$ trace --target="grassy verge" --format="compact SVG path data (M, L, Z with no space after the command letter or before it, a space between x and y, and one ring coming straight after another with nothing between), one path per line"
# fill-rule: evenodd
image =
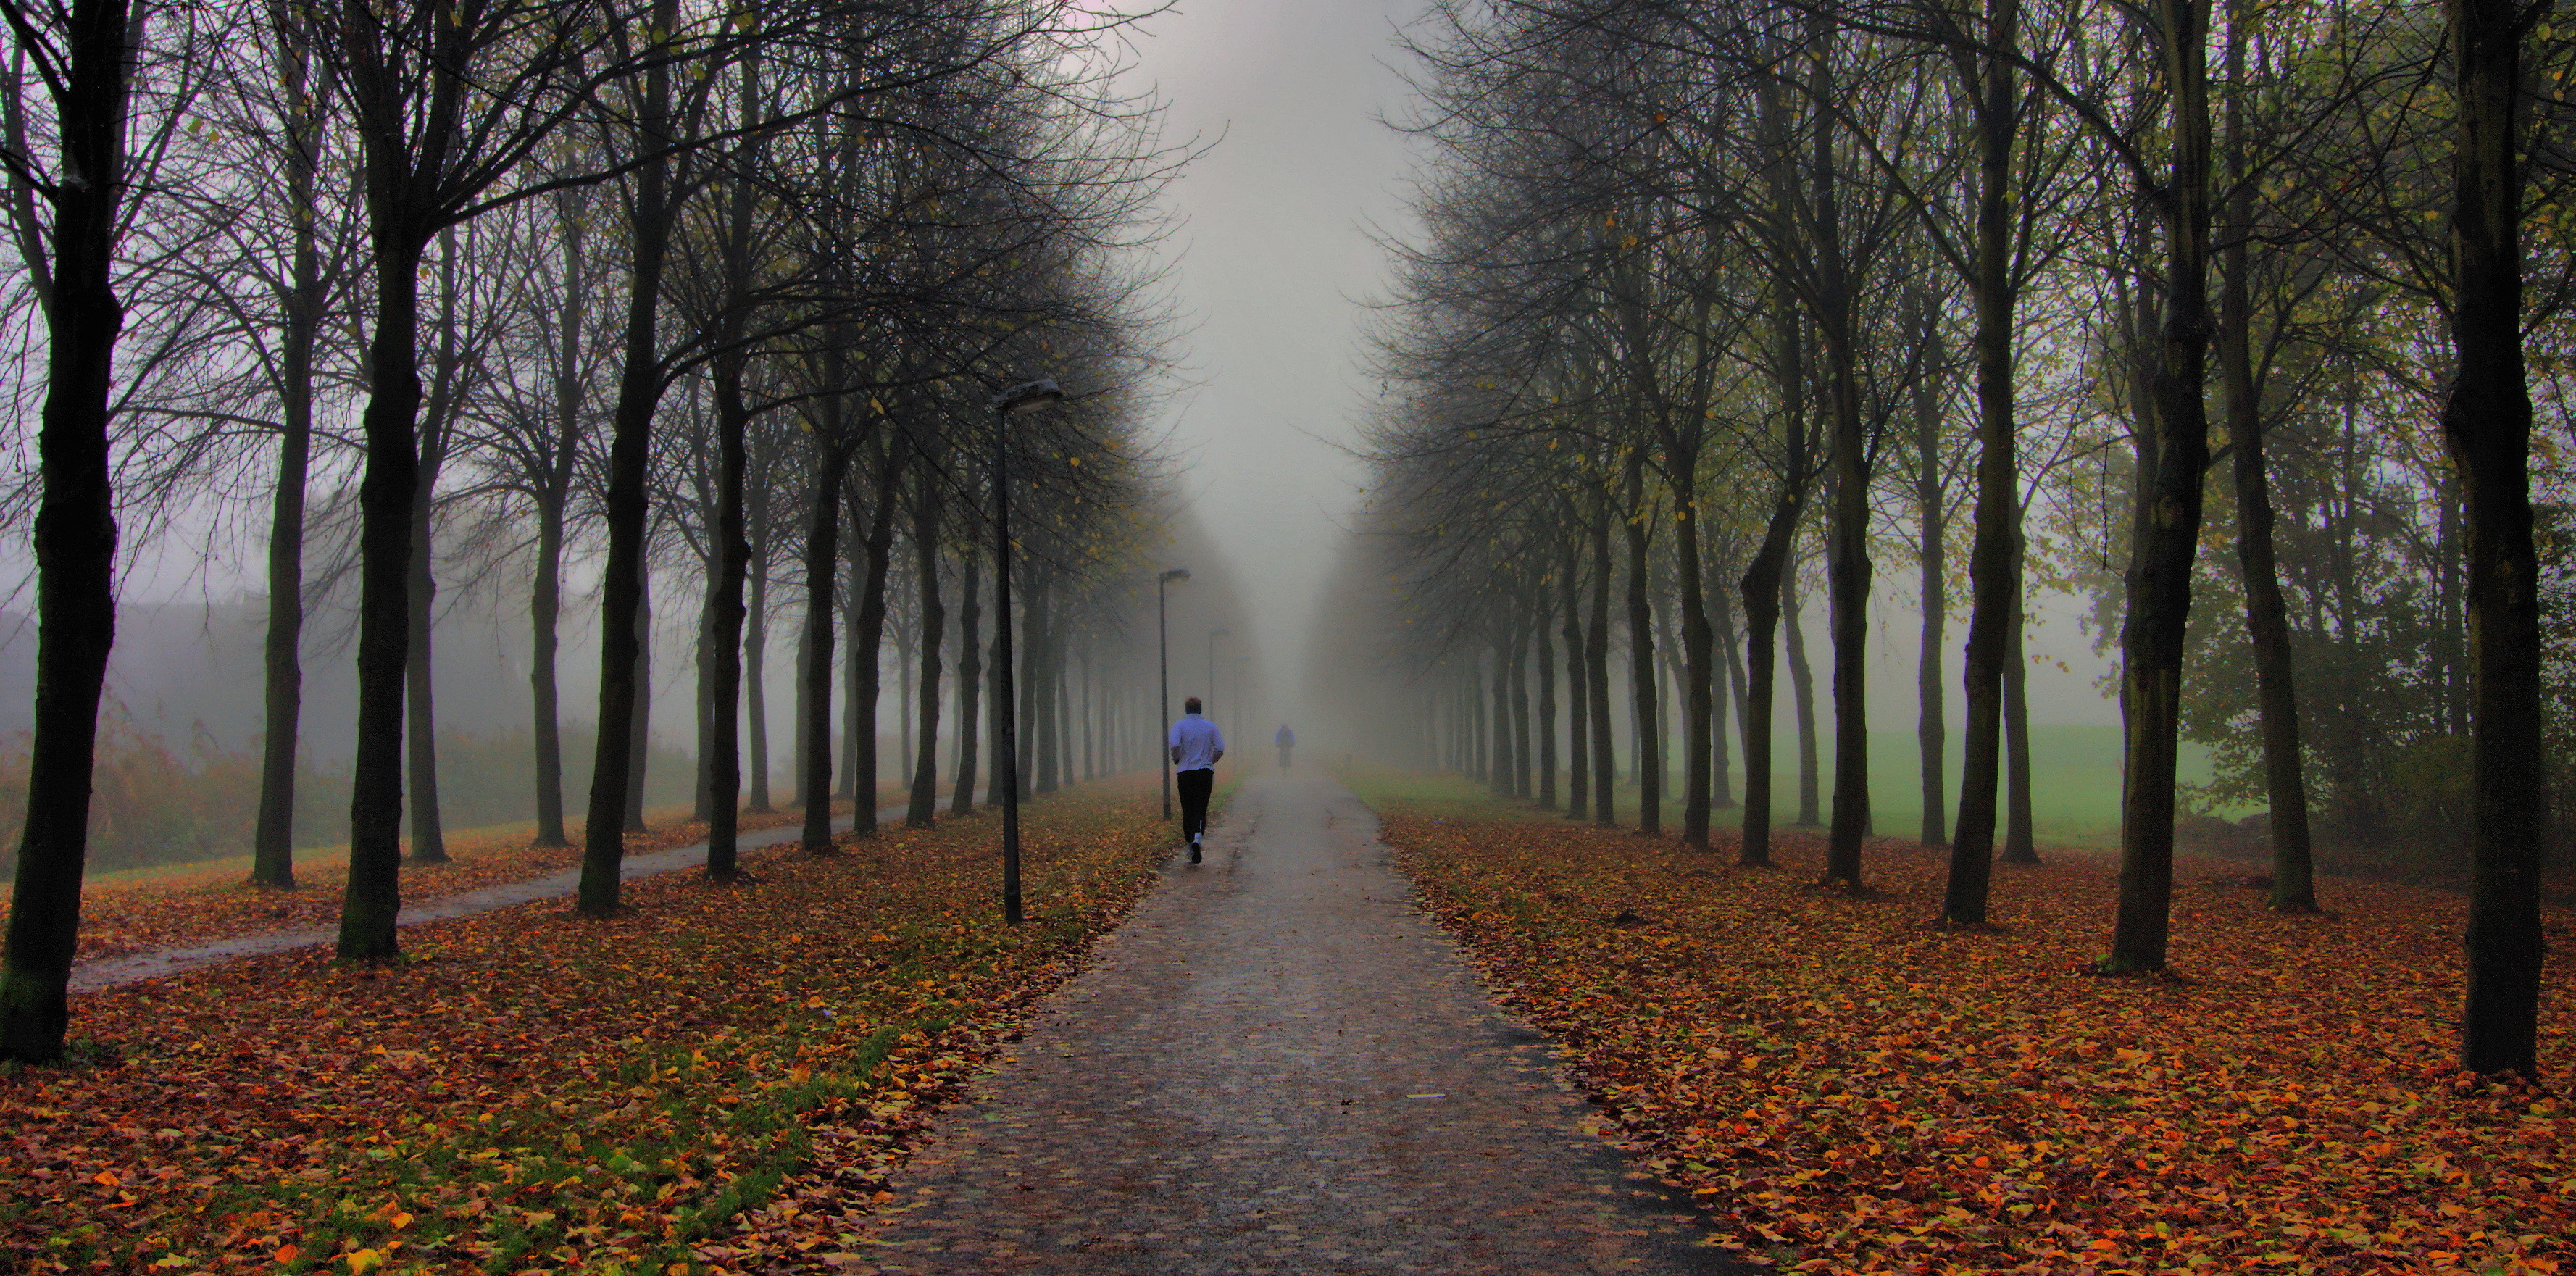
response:
M720 888L680 874L630 884L628 913L605 922L576 919L558 903L527 906L407 931L411 960L389 969L334 968L316 951L247 961L76 1000L83 1065L0 1072L0 1271L35 1273L96 1270L701 1273L811 1269L850 1244L927 1109L957 1091L1005 1023L1067 975L1088 943L1119 920L1170 848L1148 780L1121 780L1074 789L1028 807L1023 828L1028 924L999 923L996 821L979 815L924 832L890 830L819 859L780 849L747 856L752 881Z
M1544 819L1476 817L1473 800L1432 780L1377 784L1355 775L1429 907L1516 1008L1556 1037L1656 1170L1700 1200L1721 1243L1753 1262L1843 1273L2540 1272L2574 1269L2576 1117L2549 1089L2480 1084L2451 1071L2462 901L2435 890L2327 879L2328 918L2276 917L2226 861L2185 860L2174 905L2174 980L2098 979L2078 973L2106 940L2117 886L2110 868L2085 858L1998 871L1994 930L1938 929L1942 858L1897 842L1871 844L1864 897L1812 891L1823 857L1817 838L1785 836L1779 870L1736 869L1731 848L1684 854L1674 842ZM2560 1059L2576 1019L2563 966L2545 986L2543 1059ZM2553 908L2547 927L2563 937L2576 919Z
M2033 836L2042 844L2070 848L2116 848L2118 840L2122 738L2117 726L2040 725L2032 727ZM1888 836L1914 837L1921 825L1919 746L1912 732L1871 732L1868 741L1874 828ZM1775 747L1772 811L1776 824L1790 826L1800 812L1794 738L1784 734ZM1951 819L1960 783L1962 732L1948 732L1943 787ZM2184 783L2207 781L2211 772L2207 747L2185 743L2178 770ZM1665 828L1677 827L1681 811L1677 756L1670 760L1660 807ZM1614 803L1622 823L1634 823L1639 791L1632 775L1613 786ZM1831 741L1822 743L1819 815L1830 809ZM1741 756L1736 756L1729 774L1729 792L1740 799L1745 786ZM1717 827L1738 827L1741 807L1725 807L1711 813ZM1362 761L1351 764L1355 771L1391 776L1403 774ZM2230 809L2214 812L2232 820L2249 810ZM1567 782L1560 759L1559 785Z

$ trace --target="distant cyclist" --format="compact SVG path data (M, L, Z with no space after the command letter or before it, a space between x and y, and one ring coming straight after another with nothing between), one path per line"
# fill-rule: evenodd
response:
M1282 723L1273 739L1279 749L1282 772L1290 769L1291 753L1296 743L1295 735L1288 725Z

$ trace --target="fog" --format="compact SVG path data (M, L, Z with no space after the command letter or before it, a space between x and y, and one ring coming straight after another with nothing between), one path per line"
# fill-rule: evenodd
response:
M1143 434L1163 450L1181 523L1155 555L1195 576L1172 591L1172 695L1212 694L1230 731L1290 722L1319 749L1366 753L1374 743L1327 704L1334 691L1374 688L1382 655L1334 645L1332 663L1314 663L1317 631L1348 616L1323 606L1332 575L1352 550L1364 463L1351 453L1383 390L1369 374L1371 305L1390 294L1386 239L1415 234L1406 199L1418 149L1385 121L1408 111L1397 33L1419 10L1410 0L1208 0L1155 16L1132 34L1127 86L1160 95L1166 141L1198 152L1162 199L1176 229L1158 251L1180 332L1165 405ZM249 749L260 731L257 517L190 515L127 539L120 636L109 674L110 712L182 750L198 740L220 749ZM498 735L527 728L525 585L507 567L472 582L442 580L436 657L441 731ZM2072 598L2032 599L2030 714L2034 724L2111 724L2118 714L2098 688L2105 666ZM320 601L306 641L305 753L319 766L345 762L355 714L346 600ZM692 750L694 579L681 574L656 583L650 714L655 745L675 756ZM1881 558L1869 710L1876 731L1911 731L1916 637L1908 558ZM560 680L567 723L590 719L597 694L596 560L569 563ZM0 734L26 730L35 646L24 543L6 553L20 587L0 625ZM786 706L793 700L792 620L774 620L767 680L774 773L787 767ZM879 730L891 743L900 731L904 689L890 648ZM1811 651L1826 649L1819 595L1802 614ZM1152 636L1132 624L1117 637L1147 656Z
M1353 531L1362 466L1349 455L1380 388L1366 373L1369 305L1388 295L1387 252L1374 236L1413 234L1406 198L1416 151L1388 121L1405 117L1408 93L1395 36L1422 8L1409 0L1214 0L1151 21L1133 74L1166 94L1171 135L1214 142L1174 187L1169 201L1186 226L1173 245L1174 275L1189 331L1188 389L1176 398L1168 430L1186 465L1185 494L1244 577L1246 603L1266 634L1308 636L1332 565ZM2041 595L2030 600L2030 718L2040 724L2116 725L2118 711L2097 686L2108 666L2079 622L2081 599ZM1877 731L1912 730L1918 614L1903 587L1911 560L1881 560L1872 652L1870 720ZM1297 699L1369 671L1306 667L1307 644L1275 644L1270 694L1294 717ZM1803 613L1811 651L1826 648L1821 606ZM1325 721L1316 742L1365 752L1367 740L1339 738ZM1964 614L1954 598L1952 646L1965 638Z

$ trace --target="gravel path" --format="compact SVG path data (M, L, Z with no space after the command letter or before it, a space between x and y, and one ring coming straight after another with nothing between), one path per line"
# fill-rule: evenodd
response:
M1213 830L1202 866L1176 856L1165 882L1030 1025L1015 1056L988 1076L897 1183L901 1198L873 1238L867 1258L880 1273L1440 1273L1749 1272L1696 1243L1685 1203L1671 1198L1585 1125L1591 1113L1542 1038L1499 1012L1447 937L1417 913L1365 806L1329 778L1303 776L1247 782Z
M205 944L141 952L74 964L69 983L72 992L90 991L215 965L228 960L338 942L336 924L239 936ZM404 907L399 924L405 927L576 894L582 870L577 866L558 872ZM620 877L627 880L703 867L707 843L701 843L622 859ZM737 848L743 852L800 838L801 825L789 825L737 835ZM900 825L909 806L897 803L879 811L879 826ZM837 831L850 827L848 816L835 816L833 826Z

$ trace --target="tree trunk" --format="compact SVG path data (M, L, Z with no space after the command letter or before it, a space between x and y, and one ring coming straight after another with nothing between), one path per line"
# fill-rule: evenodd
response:
M898 787L908 796L913 786L914 734L915 721L914 706L917 676L916 632L898 623L890 626L896 654L898 705L898 751L895 759ZM897 586L890 580L888 587L890 591Z
M1516 797L1527 799L1533 795L1531 708L1527 679L1529 628L1524 624L1515 622L1512 632L1513 636L1509 657L1511 716L1512 788Z
M569 846L564 807L558 672L561 579L567 508L577 446L583 427L582 359L585 307L576 299L567 299L560 320L560 346L554 371L554 447L534 502L539 525L536 569L531 588L531 669L533 761L537 825L534 845L545 847ZM585 234L580 216L562 218L564 278L580 278Z
M881 431L875 463L870 520L864 541L865 575L852 642L857 655L855 759L856 777L853 831L860 836L873 836L877 823L879 756L877 723L882 681L879 656L883 645L895 514L907 450Z
M942 476L925 466L918 477L912 536L919 603L917 739L906 825L915 828L933 828L937 803L937 747L946 616L938 579L940 534L942 525Z
M1806 481L1805 374L1802 323L1786 280L1776 281L1771 302L1776 385L1783 432L1781 481L1759 545L1739 586L1746 615L1747 682L1744 699L1746 785L1738 862L1747 867L1771 867L1775 707L1777 639L1784 609L1790 622L1790 651L1803 664L1803 648L1796 635L1794 597L1791 591L1797 525L1802 515ZM1788 167L1774 163L1773 185L1786 186Z
M2266 470L2263 416L2252 367L2250 245L2253 229L2252 191L2245 170L2244 69L2245 23L2241 10L2233 10L2225 46L2228 180L2231 188L2222 250L2218 351L2228 432L2233 449L2238 521L2237 550L2245 598L2247 632L2254 657L2274 868L2270 907L2278 913L2317 913L2290 632L2274 554L2274 515Z
M1843 421L1837 441L1834 546L1829 582L1829 621L1832 627L1835 780L1825 882L1855 890L1862 885L1862 839L1870 832L1871 808L1867 754L1866 671L1868 656L1868 602L1873 568L1867 556L1869 509L1867 497L1868 473L1860 462L1861 433L1856 370L1844 392Z
M359 497L361 513L358 715L351 783L350 864L343 899L336 955L343 961L382 962L396 957L400 894L404 670L409 631L409 564L417 459L413 432L422 391L417 362L418 274L426 238L391 226L375 231L377 312L369 351L370 397L362 419L367 453ZM399 165L398 157L378 157L373 164ZM365 141L372 152L380 143L371 130Z
M1828 615L1832 668L1835 780L1824 883L1856 891L1861 885L1861 843L1870 823L1866 698L1867 626L1872 567L1868 557L1870 502L1856 298L1842 239L1832 111L1816 110L1811 188L1818 327L1825 352L1831 427L1832 512L1826 530ZM1817 56L1816 88L1824 89L1826 52Z
M409 776L411 843L408 859L417 865L448 862L444 846L437 777L433 674L430 663L433 632L435 584L431 563L430 496L439 464L435 456L424 456L421 478L415 494L410 562L407 573L409 596L409 639L406 657L406 751Z
M1489 733L1486 737L1491 745L1484 779L1494 797L1512 797L1512 776L1510 726L1508 641L1496 641L1493 645L1494 657L1488 688L1490 699Z
M867 539L864 533L849 541L844 564L848 574L844 582L842 658L841 745L835 795L872 809L872 793L864 793L858 766L862 730L860 700L863 656L872 663L876 653L860 642L860 607L864 591ZM857 514L853 492L844 497L852 503L854 520Z
M412 838L408 861L418 864L446 863L450 859L444 847L442 812L438 780L432 658L435 588L432 521L435 487L450 449L459 389L457 251L452 227L438 236L440 292L436 354L419 437L408 575L409 642L406 657L406 732Z
M1710 751L1711 804L1714 809L1730 809L1738 805L1733 793L1731 771L1733 763L1728 724L1730 679L1740 679L1736 661L1737 636L1732 595L1721 580L1720 587L1705 594L1714 644L1709 685L1710 699L1707 740Z
M645 610L648 441L662 381L656 335L661 278L674 216L666 188L668 160L657 158L645 162L632 177L631 223L633 260L619 392L613 415L604 516L609 542L601 586L601 671L597 743L577 907L584 916L607 917L618 908L626 818L642 787L631 778L649 685L644 665L650 632ZM652 145L669 134L669 67L657 58L648 72L641 115L642 145ZM677 0L656 0L651 26L656 42L666 41L676 24Z
M713 361L711 381L718 450L714 528L716 578L710 595L711 629L705 644L712 657L707 761L708 877L720 882L738 876L738 795L742 784L737 712L744 673L745 584L752 558L744 511L748 465L746 443L751 415L743 397L744 359L740 353L724 353ZM743 323L730 315L719 335L720 345L738 346Z
M2010 162L2019 122L2013 66L2000 54L2017 40L2018 0L1991 0L1988 11L1992 51L1981 57L1982 74L1973 103L1979 162L1975 253L1970 284L1977 316L1973 340L1979 402L1977 492L1970 557L1971 613L1963 670L1965 706L1961 792L1942 917L1953 923L1982 923L1987 919L1997 808L1997 782L2003 744L2007 678L2017 678L2020 515L2013 352L2015 295L2010 274Z
M1812 669L1807 660L1797 578L1798 565L1793 547L1788 561L1784 562L1779 587L1785 643L1795 714L1799 769L1799 826L1813 826L1821 822L1819 762Z
M2464 945L2468 981L2461 1027L2461 1066L2482 1076L2512 1072L2537 1078L2537 1020L2544 950L2538 901L2541 852L2548 829L2538 573L2528 475L2531 415L2522 344L2521 41L2548 9L2504 0L2448 0L2458 98L2454 167L2452 335L2458 370L2442 404L2441 429L2458 471L2464 499L2472 716L2470 823L2471 895Z
M265 647L265 703L261 795L253 846L253 885L292 890L295 786L301 703L302 554L313 419L314 350L324 304L316 223L310 215L294 215L289 289L282 295L279 378L281 432L267 556L269 603ZM290 117L283 137L287 203L294 211L314 208L320 129L320 107L307 98L311 67L300 18L273 4L270 21L278 40L278 66Z
M750 599L746 609L742 662L748 758L748 797L745 809L759 814L774 811L770 780L771 767L766 712L765 658L768 609L766 588L768 555L765 536L754 542L746 573ZM759 494L763 485L747 483L746 504L765 503ZM755 526L766 525L764 510L747 520Z
M1060 682L1062 641L1052 622L1040 640L1034 641L1027 659L1031 685L1025 691L1031 714L1024 719L1034 737L1028 747L1032 756L1033 794L1053 793L1059 786L1061 775L1061 736L1056 689Z
M638 642L634 664L635 706L630 721L626 781L624 792L626 831L645 832L645 800L651 740L650 728L653 612L649 571L638 576L635 607Z
M2202 524L2202 477L2208 463L2205 361L2209 332L2207 281L2210 217L2210 145L2205 58L2208 0L2158 0L2154 7L2171 113L2171 181L2163 196L2169 254L2151 430L2140 448L2142 479L2123 636L2122 671L2127 742L2118 913L2110 950L2096 965L2105 974L2164 969L2167 961L2178 731L2191 576Z
M811 623L799 623L794 661L792 721L791 726L792 804L802 812L812 800L806 785L810 770L807 744L812 713L809 706L811 697Z
M1667 457L1676 504L1674 570L1680 585L1681 650L1683 670L1683 844L1705 850L1709 844L1710 813L1714 798L1711 783L1711 733L1715 719L1712 689L1713 636L1703 592L1699 513L1694 482L1698 466L1697 448L1672 449Z
M1070 639L1059 637L1051 662L1055 691L1049 722L1057 759L1056 778L1058 787L1070 786L1074 781L1074 741L1072 729L1071 670L1073 666ZM1238 730L1243 728L1238 712Z
M979 637L980 612L980 545L971 539L961 562L960 593L960 663L957 678L959 704L956 752L956 774L950 808L951 816L964 816L972 813L977 776L979 711L984 670Z
M1913 396L1916 454L1916 492L1919 520L1918 546L1920 610L1917 689L1918 705L1917 741L1921 815L1919 839L1925 848L1948 845L1945 772L1946 735L1943 654L1946 644L1946 492L1941 471L1942 400L1932 372L1943 365L1938 316L1922 293L1909 290L1908 299L1921 366L1928 370L1914 380Z
M807 854L827 854L833 850L830 830L832 679L840 494L849 466L849 448L842 436L844 425L839 403L827 403L825 427L817 432L818 461L804 557L807 587L800 703L800 791L805 802L801 846Z
M1568 721L1569 725L1567 818L1579 820L1587 817L1590 792L1590 753L1587 737L1590 722L1589 689L1579 602L1578 568L1580 541L1570 536L1565 543L1564 559L1559 575L1567 663Z
M997 551L997 599L995 611L995 632L986 662L985 681L985 729L988 739L988 750L985 801L989 807L1001 803L1003 778L1008 777L1014 799L1025 795L1017 791L1025 781L1025 771L1019 770L1013 737L1018 734L1016 720L1012 723L1014 730L1008 733L1003 730L1011 670L1007 669L1001 655L1006 648L1004 627L1021 622L1007 617L1004 610L1002 563Z
M121 161L131 37L124 0L73 0L68 16L69 80L55 99L63 174L53 206L51 294L46 305L47 379L38 443L42 487L32 539L37 565L38 655L26 811L0 977L0 1057L29 1063L59 1060L69 1020L67 991L79 924L99 699L115 625L113 582L115 540L108 432L113 350L122 326L122 307L112 288L119 195L126 190ZM399 521L378 535L399 535Z
M1648 597L1648 536L1650 520L1640 516L1646 509L1641 457L1632 450L1625 484L1631 516L1624 520L1627 552L1626 604L1630 644L1629 658L1632 708L1637 746L1636 769L1639 788L1638 832L1659 835L1663 771L1652 615Z
M1534 633L1537 645L1535 671L1537 676L1536 793L1539 807L1552 811L1557 806L1557 705L1555 685L1555 650L1551 631L1552 607L1542 607L1534 613ZM1537 597L1544 602L1543 584Z
M542 847L569 846L564 814L557 666L558 630L561 607L561 575L565 525L565 494L558 489L537 502L538 534L535 569L531 589L531 670L533 767L535 784L536 828L533 844Z
M1747 867L1767 867L1773 864L1770 846L1774 752L1773 743L1776 643L1787 576L1785 569L1800 512L1796 494L1786 481L1772 512L1762 545L1749 566L1740 586L1747 618L1747 684L1744 707L1746 784L1741 829L1739 863Z
M713 748L715 588L721 572L710 556L700 560L705 583L700 599L700 610L694 630L696 638L692 654L693 690L693 735L692 822L703 823L711 819L713 798ZM715 546L712 510L707 517L711 553L720 551Z
M2024 618L2017 584L2006 639L2003 714L2005 789L2005 833L2001 861L2032 866L2042 862L2035 849L2031 784L2029 727L2026 694L2028 663L2024 653ZM2014 556L2018 563L2020 536L2016 531Z
M1615 762L1609 674L1610 584L1612 576L1609 523L1611 516L1605 493L1596 493L1600 498L1590 532L1593 552L1592 597L1585 659L1592 717L1590 728L1593 767L1594 822L1601 827L1615 827Z

